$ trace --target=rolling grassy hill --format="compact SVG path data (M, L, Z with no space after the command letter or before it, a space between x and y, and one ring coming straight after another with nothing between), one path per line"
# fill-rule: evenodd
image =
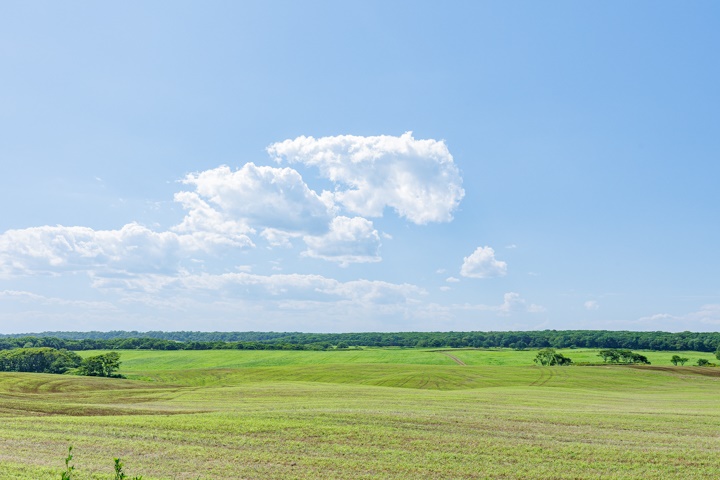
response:
M68 444L74 445L79 479L112 479L112 457L123 457L129 475L142 474L144 479L339 478L710 478L720 469L718 425L720 418L720 368L670 367L668 352L646 352L653 366L541 367L531 365L534 352L464 350L440 351L369 349L325 352L285 351L121 351L125 380L34 374L0 373L0 479L59 478ZM577 361L596 361L596 351L570 350L562 352ZM712 355L686 351L682 356L711 359Z

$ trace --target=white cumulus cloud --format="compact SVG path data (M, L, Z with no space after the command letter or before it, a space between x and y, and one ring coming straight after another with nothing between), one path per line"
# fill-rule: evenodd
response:
M255 232L242 219L234 219L228 218L212 207L197 194L193 192L182 191L175 194L174 199L183 206L187 213L183 221L171 230L179 232L202 232L207 235L213 235L227 244L239 246L253 244L247 235Z
M463 277L480 278L488 278L504 276L507 272L507 266L506 262L497 260L493 249L488 246L483 247L478 247L470 256L464 257L464 261L460 273Z
M503 303L495 309L502 315L508 315L516 311L520 311L526 309L526 304L525 300L521 298L519 294L515 292L509 292L504 294Z
M260 234L268 243L272 247L276 247L291 248L293 245L291 240L294 238L301 237L302 233L289 232L282 230L269 228L265 228Z
M180 234L173 232L156 232L133 222L117 230L95 230L85 227L45 226L7 231L0 235L0 273L7 275L40 273L57 274L70 271L121 272L169 272L176 271L180 262L190 255L207 253L219 246L225 246L224 238L200 232L195 234ZM249 239L243 244L250 245Z
M175 199L185 207L187 213L181 224L172 229L179 232L207 232L225 237L230 242L260 230L260 235L270 247L293 248L293 239L302 238L307 247L302 255L340 263L344 266L353 263L377 262L381 260L378 251L380 244L380 234L374 229L371 221L361 217L337 216L337 209L333 203L333 195L328 192L318 194L307 186L298 172L291 168L279 168L260 166L249 163L234 171L226 166L188 175L182 183L195 186L195 190L176 193Z
M330 225L330 230L327 234L320 236L308 236L302 237L309 248L303 253L307 256L337 262L345 266L351 263L358 263L377 262L381 260L379 254L380 240L377 230L375 230L371 221L361 217L350 218L342 216L338 216L333 219Z
M234 171L226 166L187 175L182 183L195 186L195 193L182 192L175 197L190 211L180 227L184 229L199 228L206 229L229 222L238 222L253 228L272 229L279 231L310 233L324 233L333 215L332 197L328 192L319 195L307 186L298 172L291 168L277 168L246 163L242 168Z
M299 163L318 168L321 174L336 184L334 199L350 212L364 216L381 217L386 206L392 208L401 216L417 224L425 224L431 222L446 222L452 220L452 212L456 209L464 195L461 176L445 143L437 140L416 140L410 131L399 137L382 135L365 137L348 135L318 138L304 136L270 145L267 150L279 162L284 159L289 163Z
M161 232L136 223L131 223L115 229L99 230L84 226L42 226L7 231L0 234L0 276L27 275L60 275L67 272L87 272L95 286L103 285L115 278L131 278L152 283L144 274L175 275L187 270L213 268L207 257L256 247L254 239L262 239L268 247L298 248L302 255L342 264L380 262L381 238L390 239L392 235L376 230L372 221L362 216L381 216L386 206L395 209L399 215L417 224L450 220L464 194L461 177L444 141L416 140L410 132L399 137L389 136L360 137L351 135L323 138L301 137L271 145L267 150L274 158L315 167L334 184L334 191L315 191L307 185L298 171L290 167L259 166L249 162L238 169L223 166L189 174L182 180L183 187L173 197L186 213L178 224Z

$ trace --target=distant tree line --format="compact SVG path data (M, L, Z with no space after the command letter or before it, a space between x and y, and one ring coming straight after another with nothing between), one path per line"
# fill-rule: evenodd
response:
M336 347L329 343L309 344L272 343L250 342L202 341L181 341L145 338L85 339L79 340L65 339L54 337L46 337L24 336L26 337L6 338L0 339L0 351L21 348L46 347L76 351L93 350L133 349L144 350L211 350L215 349L266 350L324 350ZM342 342L336 348L342 348Z
M681 332L677 333L588 330L544 330L523 332L450 332L340 333L336 334L287 332L158 332L117 331L103 332L47 332L36 334L10 335L0 335L0 350L25 346L61 348L71 350L106 349L206 350L211 349L274 349L321 350L341 345L349 346L448 348L514 348L518 349L567 348L632 349L674 351L688 350L714 352L720 344L720 332Z

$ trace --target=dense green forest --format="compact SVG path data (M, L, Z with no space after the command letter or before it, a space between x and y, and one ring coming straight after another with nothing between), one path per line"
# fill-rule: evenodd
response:
M659 332L585 330L544 330L540 331L476 332L406 332L384 333L373 332L359 333L239 332L194 332L190 331L168 332L153 331L147 332L128 331L92 332L47 332L31 334L0 335L0 350L22 347L48 347L71 350L112 349L200 350L213 349L282 349L315 350L361 346L376 347L471 348L610 348L679 351L686 350L713 352L720 346L720 332L681 332L677 333Z

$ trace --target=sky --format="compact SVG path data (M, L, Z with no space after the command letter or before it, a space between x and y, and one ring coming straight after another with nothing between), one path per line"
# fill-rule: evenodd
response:
M720 326L720 188L720 62L720 4L712 1L554 2L512 1L246 1L69 2L9 0L0 9L0 333L107 330L293 331L318 332L578 329L716 331Z

